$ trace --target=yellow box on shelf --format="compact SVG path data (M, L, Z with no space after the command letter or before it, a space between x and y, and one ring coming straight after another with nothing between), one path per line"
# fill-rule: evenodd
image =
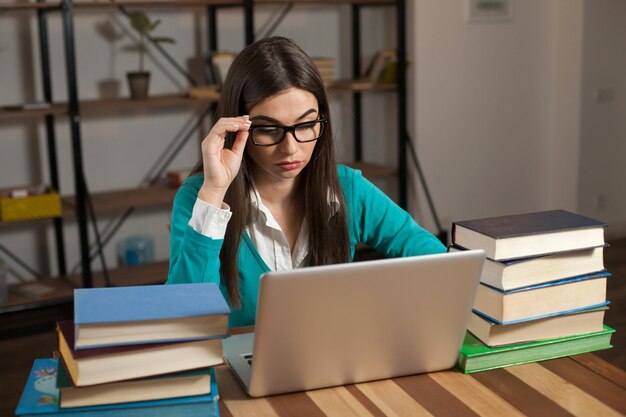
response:
M38 187L29 188L6 190L0 193L0 221L14 221L41 218L61 217L61 201L59 193L44 186L36 186Z

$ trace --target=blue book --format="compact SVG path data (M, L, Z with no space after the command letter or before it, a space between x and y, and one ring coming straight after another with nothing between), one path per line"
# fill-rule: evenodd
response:
M226 301L217 285L213 283L199 283L195 284L159 285L101 288L83 288L74 290L75 349L81 349L151 343L198 340L226 336L228 329L228 317L230 310Z
M607 305L606 292L607 279L611 274L605 270L596 273L505 291L481 283L478 288L473 308L474 312L498 324L511 324L564 314Z
M60 409L59 404L59 390L56 382L59 364L57 359L35 359L34 363L16 410L15 415L23 417L53 415L57 417L147 417L168 416L203 417L219 417L218 401L219 397L213 369L210 370L211 378L211 393L203 395L168 399L85 407L70 408Z

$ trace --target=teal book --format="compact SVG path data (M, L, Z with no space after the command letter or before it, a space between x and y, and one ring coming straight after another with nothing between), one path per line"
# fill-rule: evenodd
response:
M159 285L95 288L82 288L74 290L74 299L75 349L82 349L140 344L198 340L226 336L228 329L228 317L230 310L226 301L217 285L213 283L197 283L195 284Z
M34 363L15 412L16 416L27 417L43 416L66 417L155 417L159 416L212 417L219 417L218 401L219 397L213 369L210 370L211 380L210 393L203 395L115 404L85 407L59 408L59 389L57 385L57 379L59 363L57 359L35 359Z
M494 347L488 347L472 334L467 332L458 357L458 365L464 373L469 373L557 358L611 348L610 339L615 330L604 324L602 331L592 333L545 340Z

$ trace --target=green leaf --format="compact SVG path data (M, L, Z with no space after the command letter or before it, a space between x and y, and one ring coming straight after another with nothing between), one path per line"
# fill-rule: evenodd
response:
M151 24L150 20L146 14L138 11L130 13L130 17L131 25L135 30L141 34L145 35L145 34L149 33Z
M161 21L162 20L158 19L151 23L148 31L151 32L153 31L160 25Z

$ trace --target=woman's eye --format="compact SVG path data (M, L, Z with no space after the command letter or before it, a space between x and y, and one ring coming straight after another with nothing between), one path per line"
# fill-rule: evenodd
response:
M301 133L310 131L316 128L316 124L315 122L311 122L311 123L302 124L296 128L296 131L301 132Z
M264 127L254 129L260 134L274 134L276 133L278 129L274 127L268 127L264 128Z

